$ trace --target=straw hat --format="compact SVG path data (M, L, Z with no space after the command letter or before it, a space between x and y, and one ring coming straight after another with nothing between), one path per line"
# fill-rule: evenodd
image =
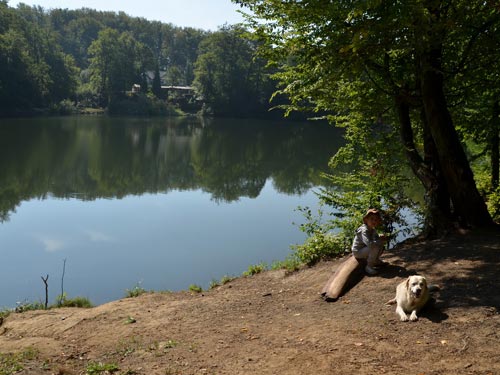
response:
M375 215L381 218L381 215L379 210L372 208L370 209L368 209L366 213L363 217L363 221L366 225L366 220L371 216Z

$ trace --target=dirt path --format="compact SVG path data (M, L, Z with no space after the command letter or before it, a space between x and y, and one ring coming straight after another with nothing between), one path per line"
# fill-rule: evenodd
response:
M383 257L391 263L379 276L365 278L337 302L327 303L320 298L319 291L341 260L326 262L287 276L283 271L271 271L251 277L237 279L202 294L181 293L152 293L113 302L90 309L62 309L12 314L0 325L0 353L21 352L27 348L35 348L35 358L22 360L25 369L20 374L85 374L93 362L117 366L116 374L405 374L500 374L500 295L496 279L500 258L500 232L451 237L446 239L401 246ZM416 273L424 275L432 282L443 286L435 304L424 311L417 322L399 322L393 307L383 304L393 297L396 285L409 275Z

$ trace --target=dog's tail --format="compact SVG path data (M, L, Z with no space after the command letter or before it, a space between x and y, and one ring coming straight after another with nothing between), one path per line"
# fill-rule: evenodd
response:
M394 298L390 300L385 303L385 305L391 305L396 304L396 298Z

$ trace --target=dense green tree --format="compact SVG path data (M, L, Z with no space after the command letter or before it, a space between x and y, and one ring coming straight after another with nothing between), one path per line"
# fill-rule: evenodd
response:
M254 58L255 43L246 38L242 30L232 30L228 27L214 34L200 29L177 27L173 25L129 16L124 13L105 12L84 8L75 10L63 9L46 10L40 7L21 4L16 8L9 7L6 0L0 0L0 104L1 114L25 112L56 107L60 101L68 98L85 107L107 106L111 99L130 89L132 84L139 83L144 94L150 91L158 98L162 97L161 85L192 86L195 76L195 64L200 53L208 53L200 62L200 66L222 62L226 76L218 76L218 88L222 96L221 102L216 98L215 104L223 103L224 111L210 103L220 113L231 113L246 114L267 111L268 99L274 88L261 60ZM230 53L217 46L219 42L237 50ZM210 37L212 42L205 42L205 48L199 49L200 43ZM210 43L216 48L216 54L209 54ZM151 99L160 106L161 100Z
M268 79L263 60L253 57L256 47L255 43L247 37L246 31L242 28L225 26L218 31L208 36L200 45L199 57L196 63L194 84L198 92L209 107L211 113L218 115L245 115L260 107L265 107L270 96L271 92L264 92Z
M488 1L451 1L391 2L375 0L367 1L326 1L316 0L296 2L271 0L235 0L252 10L251 23L266 45L265 56L280 68L279 78L282 85L282 91L292 99L288 110L311 108L317 111L328 111L333 122L345 126L350 143L343 153L351 163L355 156L365 171L373 171L365 177L381 175L369 165L375 163L379 170L384 166L372 159L368 164L363 156L373 157L384 150L379 142L372 141L379 125L397 130L400 135L400 148L405 152L410 166L425 188L428 208L427 225L429 229L442 230L450 220L458 220L463 225L481 226L491 224L492 220L477 187L452 116L453 110L450 104L453 96L464 94L463 87L456 83L463 77L473 78L467 68L471 63L479 70L489 69L490 53L498 60L498 52L484 47L498 42L499 10Z
M57 103L64 98L73 97L76 89L76 78L78 73L73 59L62 51L53 32L47 25L47 20L41 8L32 8L22 5L16 10L8 7L6 1L1 1L0 6L0 18L2 26L0 28L0 107L3 113L15 113L23 111L28 111L35 107L47 107Z
M130 33L126 32L120 33L113 29L108 28L99 32L98 39L93 42L89 48L91 81L101 98L103 106L107 106L112 98L121 95L126 91L130 90L133 84L140 81L140 70L144 46L133 38Z
M163 58L163 66L167 72L169 79L175 79L178 85L191 85L194 79L194 65L198 57L200 44L209 34L201 30L187 27L188 28L178 28L172 31L164 40L165 58ZM173 81L167 81L167 85L174 85ZM175 78L171 70L178 73Z
M88 48L92 42L97 38L98 34L105 26L91 15L87 15L86 12L77 17L73 16L68 10L52 10L51 16L55 25L55 29L59 32L62 47L65 52L73 56L78 66L83 69L88 68ZM65 23L62 20L67 20ZM62 21L58 22L59 19Z

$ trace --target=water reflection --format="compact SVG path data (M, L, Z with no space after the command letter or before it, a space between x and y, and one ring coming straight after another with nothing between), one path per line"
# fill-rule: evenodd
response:
M213 200L229 202L245 197L255 198L259 195L267 180L272 179L274 187L279 193L300 194L315 186L324 184L319 171L325 171L329 157L337 150L341 141L340 133L328 125L315 123L282 123L246 120L204 120L196 118L162 119L91 117L68 117L2 120L0 127L0 219L4 222L21 202L50 195L60 198L77 198L81 200L94 200L98 198L120 198L130 195L199 189L210 194Z
M193 283L207 287L210 281L226 275L240 275L250 264L284 259L290 251L289 246L304 241L304 236L292 223L301 221L301 215L293 210L298 206L314 206L318 200L310 188L325 183L318 174L326 170L329 157L336 151L341 138L335 129L321 124L284 123L232 120L201 121L195 118L177 119L143 119L95 117L71 117L3 120L0 126L0 213L4 221L0 226L0 251L4 261L0 266L0 307L13 307L17 301L36 301L42 297L40 276L50 275L50 302L59 293L56 280L60 280L62 260L67 258L65 288L69 296L85 296L97 304L123 297L123 291L139 282L148 290L183 290Z

